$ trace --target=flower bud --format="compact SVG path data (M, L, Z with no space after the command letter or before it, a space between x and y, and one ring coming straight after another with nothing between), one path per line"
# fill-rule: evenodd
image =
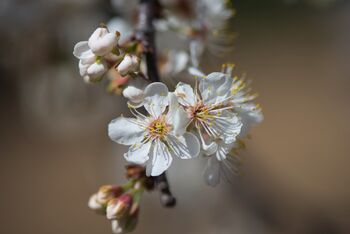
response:
M88 42L86 41L80 41L82 42L78 42L74 47L73 55L77 58L81 60L79 61L83 64L90 64L94 62L96 58L96 56L91 50L88 45Z
M90 198L88 202L88 207L93 210L98 211L102 211L104 208L104 206L100 203L97 201L97 194L93 194Z
M130 232L134 230L137 224L138 220L139 208L138 204L136 204L134 203L130 211L129 215L119 219L112 220L112 232L117 234Z
M122 195L118 198L113 199L108 202L107 210L106 211L106 215L108 219L119 219L125 216L129 211L133 203L133 197L129 194L127 193Z
M128 75L127 74L127 73L136 71L138 69L139 65L139 59L136 55L132 55L126 54L124 58L120 64L118 65L117 70L122 76Z
M147 83L144 79L140 79L136 78L131 80L130 81L128 85L123 91L123 96L130 100L133 103L139 103L143 101L144 95L144 88L146 87Z
M105 62L95 62L87 68L86 72L86 76L88 76L88 78L87 78L89 82L95 82L101 80L104 74L107 72L108 68Z
M97 200L99 203L107 205L107 204L111 199L119 197L124 191L124 190L121 186L103 185L105 186L101 186L97 194Z
M101 56L105 55L109 53L116 47L118 43L119 35L118 33L110 33L107 28L97 28L94 32L90 37L88 41L88 44L93 53L97 54L95 55Z

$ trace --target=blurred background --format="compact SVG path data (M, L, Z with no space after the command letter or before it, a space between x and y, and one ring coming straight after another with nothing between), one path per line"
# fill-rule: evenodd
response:
M236 0L232 2L237 11L233 29L238 35L233 53L227 60L236 63L239 71L248 75L253 81L253 88L261 94L259 98L266 120L253 130L251 139L242 155L244 162L242 176L235 178L233 184L222 184L214 189L206 186L202 178L202 171L206 160L185 161L176 160L168 173L171 187L178 200L176 209L161 208L157 192L144 195L138 227L134 233L231 234L265 234L284 233L327 234L350 233L350 143L350 65L350 1L322 0L299 1L295 0ZM113 16L109 1L95 0L0 0L0 180L1 184L0 197L0 233L7 234L27 233L44 234L111 233L109 222L103 216L97 216L87 208L87 199L100 185L124 183L124 162L122 154L126 149L111 142L108 138L106 128L109 121L122 113L127 113L125 101L121 98L107 94L102 86L85 84L78 74L78 62L72 55L74 43L87 38L100 22L107 21ZM220 69L212 64L205 68Z

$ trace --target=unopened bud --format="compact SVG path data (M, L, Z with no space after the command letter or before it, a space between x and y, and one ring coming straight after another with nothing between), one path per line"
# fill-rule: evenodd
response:
M86 77L83 78L86 79L88 80L86 81L93 82L100 81L105 74L107 72L108 68L105 62L101 61L103 62L96 62L89 66L86 71Z
M97 201L97 194L93 194L90 198L88 202L88 207L93 210L98 211L102 211L104 208L104 206L100 203Z
M101 56L105 55L109 53L116 47L118 43L119 35L118 33L110 33L107 28L100 27L99 29L98 27L90 37L88 41L88 44L91 50L97 55Z
M105 186L101 186L97 194L97 200L99 203L107 205L107 204L111 199L119 197L124 191L124 190L121 186L103 185Z
M136 55L132 55L126 54L124 58L118 66L117 69L118 72L123 76L127 75L130 72L135 72L139 67L139 59Z
M139 103L143 101L144 95L144 89L147 85L147 83L144 79L138 78L137 78L130 80L130 81L128 85L123 91L123 96L130 100L133 103Z
M118 198L113 199L108 202L107 210L106 211L106 215L108 219L119 219L125 216L129 211L133 203L133 197L129 194L127 193L122 195Z

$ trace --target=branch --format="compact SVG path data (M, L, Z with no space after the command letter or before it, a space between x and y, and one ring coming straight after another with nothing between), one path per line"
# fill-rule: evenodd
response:
M147 74L148 78L151 82L155 82L160 81L157 64L157 56L155 42L155 31L154 27L153 22L155 18L158 13L159 8L159 4L158 0L140 0L139 5L139 15L137 28L136 33L136 39L140 41L144 48L144 53L146 60ZM153 177L156 188L160 191L160 200L162 205L167 207L171 207L175 206L176 202L175 198L171 193L169 184L167 178L165 171L163 174L155 177Z
M148 78L151 82L155 82L160 81L158 72L157 63L157 56L155 42L155 32L153 22L155 18L156 12L159 5L157 0L140 0L139 7L139 15L137 28L136 33L136 39L140 41L143 45L144 49L144 53L146 60L147 74Z

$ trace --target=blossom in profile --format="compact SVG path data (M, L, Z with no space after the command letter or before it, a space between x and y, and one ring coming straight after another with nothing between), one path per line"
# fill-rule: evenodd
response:
M167 86L160 82L156 82L147 86L144 91L144 107L149 115L144 115L132 108L130 109L135 116L135 118L120 117L114 120L110 123L108 128L109 136L112 140L120 144L130 145L129 151L124 156L130 163L142 164L146 166L146 174L149 176L157 176L161 174L170 167L174 156L183 159L189 159L198 156L200 149L199 141L195 135L186 131L186 127L182 125L183 121L183 110L177 104L176 99L173 95L169 94Z

